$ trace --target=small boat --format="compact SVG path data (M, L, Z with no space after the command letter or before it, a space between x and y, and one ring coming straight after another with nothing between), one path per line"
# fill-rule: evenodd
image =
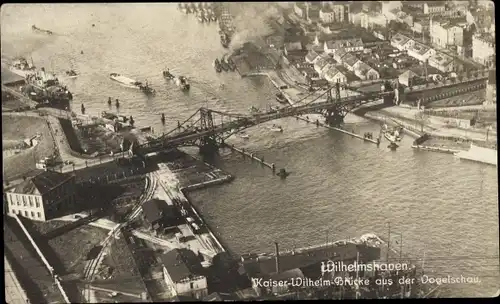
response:
M147 80L145 85L140 85L140 87L139 87L141 91L147 95L152 95L156 93L156 91L152 88L149 86Z
M168 68L167 70L163 71L163 75L166 79L171 80L175 78L175 76L171 73L170 72Z
M118 116L114 114L106 112L107 111L103 111L102 113L101 111L101 117L109 120L113 120L118 119Z
M286 98L281 92L276 94L276 100L280 103L285 105L289 105L289 102L287 98Z
M230 67L228 63L225 59L224 56L221 60L221 68L225 71L229 71L230 69Z
M141 89L142 85L143 87L142 83L127 77L121 75L117 73L110 73L110 78L115 81L116 81L125 86L131 88Z
M45 33L49 35L52 35L53 33L53 32L48 30L44 30L39 28L34 25L32 25L32 30L38 32Z
M282 127L275 124L273 124L273 126L269 128L271 130L269 131L278 132L283 132L283 128Z
M214 64L215 70L218 72L216 73L220 73L222 70L221 65L218 59L215 59Z
M74 78L78 76L78 74L73 70L68 70L70 71L66 71L66 75L70 78Z
M182 76L178 76L180 77L176 78L176 84L184 91L188 91L190 89L190 85L186 77Z
M384 137L389 141L392 143L395 143L397 140L396 136L391 132L390 131L386 131L385 133L384 131Z
M228 63L231 70L231 71L235 71L237 67L236 66L235 62L232 60L233 59L229 57L227 60L227 64Z
M260 113L260 110L254 106L251 106L249 110L251 113Z

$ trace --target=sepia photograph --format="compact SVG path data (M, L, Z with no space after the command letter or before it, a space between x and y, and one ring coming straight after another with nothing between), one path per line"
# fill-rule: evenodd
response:
M491 298L500 296L500 262L497 145L495 9L493 0L432 1L201 2L99 3L8 3L1 6L0 32L1 44L4 266L5 304L319 300L461 298Z

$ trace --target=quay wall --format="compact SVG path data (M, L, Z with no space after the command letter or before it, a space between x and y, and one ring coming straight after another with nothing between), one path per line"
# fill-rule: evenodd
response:
M66 293L61 284L60 278L58 276L54 271L54 269L49 263L31 236L22 222L16 214L12 214L11 216L15 218L16 221L30 242L48 270L54 279L55 283L60 291L66 303L71 303Z

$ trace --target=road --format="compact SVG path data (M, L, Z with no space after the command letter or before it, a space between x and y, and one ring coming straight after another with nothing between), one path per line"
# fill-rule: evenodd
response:
M5 287L5 299L6 303L13 304L23 304L30 303L24 290L20 284L10 264L4 255L4 263L5 267L4 271Z

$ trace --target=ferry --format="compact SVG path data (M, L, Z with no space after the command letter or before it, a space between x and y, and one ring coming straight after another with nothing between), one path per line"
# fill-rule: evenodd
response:
M142 87L142 83L138 81L132 79L121 75L117 73L110 73L109 77L113 80L118 82L123 85L130 88L140 89Z
M26 76L26 81L27 85L23 87L22 91L26 94L33 98L37 100L46 100L60 102L70 101L73 97L66 87L61 84L55 74L53 73L46 72L43 67L39 70L36 69L34 73L28 73Z
M280 104L289 105L289 102L287 98L286 98L281 92L276 94L276 99Z
M29 64L27 60L22 57L18 57L20 58L15 59L13 63L10 65L9 70L17 75L22 76L20 77L26 78L26 76L30 74L34 74L36 72L36 68L33 64Z

